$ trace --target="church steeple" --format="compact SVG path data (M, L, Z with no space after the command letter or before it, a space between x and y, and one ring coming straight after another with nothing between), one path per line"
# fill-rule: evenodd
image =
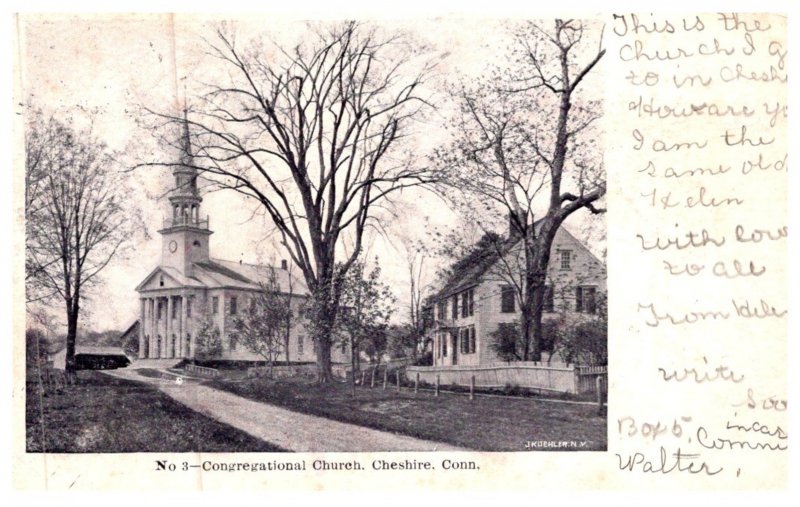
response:
M175 165L172 173L174 186L169 192L170 212L163 228L158 232L162 234L162 265L178 268L185 276L192 276L192 266L194 262L209 261L208 235L212 234L209 227L209 217L202 218L200 207L202 200L197 186L198 172L194 165L187 109L184 109L183 129L179 164Z

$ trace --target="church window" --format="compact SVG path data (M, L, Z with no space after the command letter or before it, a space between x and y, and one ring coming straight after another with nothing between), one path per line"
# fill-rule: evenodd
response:
M235 351L237 347L237 337L234 335L233 334L230 338L229 345L230 351Z
M187 332L186 336L185 347L185 356L190 356L191 352L191 334Z
M198 247L200 247L201 246L201 242L198 240L194 240L193 242L193 246Z
M186 298L186 316L188 317L192 317L192 308L193 298L194 297L190 296Z
M159 320L162 318L162 301L158 300L156 304L156 319Z
M163 287L164 285L164 279L163 274L161 277L160 275L159 286Z
M216 315L217 313L218 315L219 307L219 297L212 297L212 313Z
M232 315L236 315L238 310L237 303L237 297L231 297L230 300L230 314Z
M173 298L172 303L172 307L171 318L173 319L177 318L177 305L175 300Z
M346 354L347 350L347 343L344 341L342 341L341 346L341 354Z

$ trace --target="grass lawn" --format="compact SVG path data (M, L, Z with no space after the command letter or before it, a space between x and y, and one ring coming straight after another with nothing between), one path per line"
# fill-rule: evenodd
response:
M550 402L541 400L488 397L477 397L471 402L466 395L442 394L437 398L428 392L413 393L406 388L399 394L393 389L358 387L356 400L352 398L349 384L341 383L320 386L307 379L286 379L278 381L256 378L238 382L229 382L219 379L204 382L207 385L258 401L276 405L300 412L405 435L442 442L482 451L524 451L526 442L560 442L565 441L586 442L580 450L605 450L607 445L606 436L606 417L597 415L596 406ZM552 449L571 450L563 447Z
M28 383L26 406L26 421L27 429L26 448L28 452L73 453L158 452L274 452L282 450L238 430L195 412L175 401L153 387L90 371L81 371L79 375L79 384L67 388L61 393L40 397L34 383Z

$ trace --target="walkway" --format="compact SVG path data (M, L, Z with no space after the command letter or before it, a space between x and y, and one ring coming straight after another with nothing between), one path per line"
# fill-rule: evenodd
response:
M167 379L143 377L134 370L120 369L103 371L108 375L153 385L177 401L194 410L289 451L302 452L370 452L393 451L468 451L464 449L437 442L423 440L291 411L279 407L258 402L193 382L178 383Z

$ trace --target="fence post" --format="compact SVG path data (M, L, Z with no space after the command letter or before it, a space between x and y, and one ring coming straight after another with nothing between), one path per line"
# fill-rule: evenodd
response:
M596 389L597 397L598 411L598 415L602 414L603 403L601 386L602 388L602 376L598 375L596 378Z
M440 376L438 373L436 376L435 391L434 396L437 397L439 396Z
M469 396L470 400L474 400L474 398L475 376L473 374L470 379L470 392Z
M388 371L388 367L384 370L383 383L383 389L385 390L387 386Z
M366 370L362 370L360 386L364 386Z
M419 372L416 372L415 382L414 393L417 394L418 392L419 380L420 376Z
M375 375L376 371L375 367L372 367L371 372L371 379L370 388L374 388L375 379Z
M401 387L399 371L399 369L397 369L396 372L396 382L397 392L400 393Z

